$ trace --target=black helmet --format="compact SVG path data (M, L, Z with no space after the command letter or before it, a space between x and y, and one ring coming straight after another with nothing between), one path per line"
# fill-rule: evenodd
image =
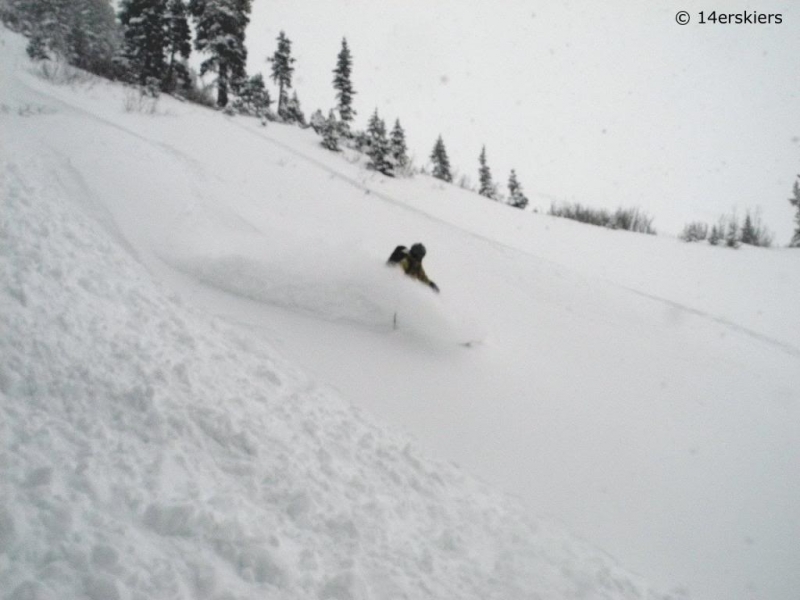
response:
M411 247L409 252L412 257L418 260L422 260L426 254L426 250L423 244L419 243L414 243Z

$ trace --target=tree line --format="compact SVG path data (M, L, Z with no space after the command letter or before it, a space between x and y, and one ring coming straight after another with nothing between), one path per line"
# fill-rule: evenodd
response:
M116 15L109 0L5 0L0 6L0 17L7 26L29 37L27 52L36 61L60 57L75 66L101 76L139 86L143 93L155 96L162 92L181 95L190 100L211 104L230 113L251 114L265 121L275 120L307 126L292 79L295 67L289 37L281 30L274 54L268 58L271 78L278 90L276 111L271 108L274 102L260 73L247 76L245 34L249 22L252 0L121 0ZM352 125L355 117L352 54L344 38L332 74L337 103L325 117L319 109L311 116L310 125L322 138L323 147L337 152L343 144L366 154L368 167L389 176L412 173L404 131L397 117L390 132L376 107L364 131L355 131ZM501 194L489 168L485 145L478 156L478 194L523 210L529 203L515 170L511 170L507 182L508 196ZM453 184L453 174L442 135L438 136L429 157L432 177ZM767 246L770 237L765 230L754 226L749 212L741 228L727 219L724 227L736 229L741 242ZM193 49L205 55L198 74L215 73L216 100L212 100L198 87L197 75L187 65ZM687 225L683 238L693 240L703 234L715 243L723 237L720 222L710 229L698 223ZM796 181L790 203L797 209L795 231L789 246L800 247L800 192ZM571 218L572 210L550 211ZM466 176L458 184L473 190Z

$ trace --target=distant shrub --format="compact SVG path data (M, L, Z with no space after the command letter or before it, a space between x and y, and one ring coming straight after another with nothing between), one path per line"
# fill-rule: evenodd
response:
M700 222L693 222L686 225L679 237L683 240L689 242L697 242L706 240L709 232L709 228L707 224Z
M548 214L554 216L566 218L593 225L614 229L618 229L654 235L656 231L652 226L653 218L637 208L619 208L612 212L605 209L597 209L584 206L579 203L558 203L552 202Z
M712 245L716 246L724 243L726 247L737 248L742 244L763 247L771 247L774 238L772 233L763 224L758 210L752 212L748 209L743 223L740 225L735 212L728 215L722 215L710 230L707 224L700 222L694 222L687 224L679 237L684 241L691 242L706 240Z

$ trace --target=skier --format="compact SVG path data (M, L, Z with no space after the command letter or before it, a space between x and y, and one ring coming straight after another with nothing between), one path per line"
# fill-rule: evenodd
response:
M422 260L426 254L426 250L423 244L416 243L411 246L410 250L403 246L397 246L387 261L387 265L397 265L401 266L405 274L427 285L437 293L440 291L437 285L432 281L427 276L422 265Z

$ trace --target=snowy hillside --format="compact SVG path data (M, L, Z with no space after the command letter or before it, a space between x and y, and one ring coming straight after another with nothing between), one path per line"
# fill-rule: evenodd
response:
M42 79L24 55L24 39L0 29L3 204L0 238L0 466L0 589L9 598L313 598L364 599L429 598L786 598L799 587L800 407L800 253L746 248L738 252L595 228L510 209L427 177L389 180L365 169L354 154L329 154L311 131L231 117L163 97L150 115L128 90L96 79L63 85ZM396 243L428 245L427 270L443 292L438 297L381 266Z

